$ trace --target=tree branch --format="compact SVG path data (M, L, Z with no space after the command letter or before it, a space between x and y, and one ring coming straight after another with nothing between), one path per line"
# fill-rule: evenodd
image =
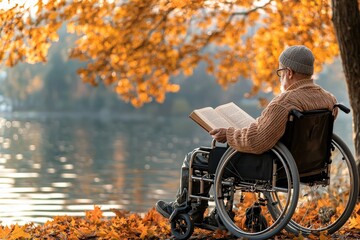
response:
M246 17L247 16L253 12L256 12L257 10L265 8L267 5L272 4L270 3L274 0L269 0L268 2L261 6L256 7L251 9L247 11L239 12L233 12L229 17L222 29L216 31L209 35L202 47L199 49L201 50L206 47L213 37L225 31L228 26L231 22L235 16L237 16L241 15ZM231 8L233 7L233 3L229 3Z
M146 38L136 47L132 50L135 51L136 51L144 46L145 46L145 45L148 41L148 40L152 34L161 24L162 23L166 21L168 16L170 12L171 12L176 8L172 8L168 10L159 21L154 27L150 29L148 33Z
M269 0L268 2L261 6L256 7L251 9L247 11L240 12L236 12L232 13L232 16L243 15L241 16L246 16L253 12L256 12L257 10L265 8L266 6L270 4L273 0Z

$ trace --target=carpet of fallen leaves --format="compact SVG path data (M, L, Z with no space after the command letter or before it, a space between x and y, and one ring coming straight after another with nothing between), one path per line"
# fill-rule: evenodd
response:
M22 226L17 225L5 226L0 226L0 239L14 240L19 239L62 239L66 240L79 239L87 240L96 239L172 239L168 220L159 215L153 208L144 214L132 213L124 210L112 209L115 214L115 217L104 217L101 208L95 205L93 210L85 212L85 217L57 216L41 225L32 223L26 224ZM273 238L276 239L293 239L297 240L306 239L319 239L323 240L330 239L360 239L360 203L358 203L352 215L344 226L336 233L330 236L322 232L319 236L311 235L306 238L302 236L295 237L283 231ZM231 239L230 235L225 231L216 231L214 232L200 229L196 229L191 239Z

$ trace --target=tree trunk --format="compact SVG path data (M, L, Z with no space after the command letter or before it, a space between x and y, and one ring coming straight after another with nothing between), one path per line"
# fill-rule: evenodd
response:
M354 133L355 155L359 172L360 172L360 97L359 93L360 87L360 15L359 4L357 0L332 0L333 18L333 22L337 38L339 45L343 68L347 84L351 107L353 112L353 129Z

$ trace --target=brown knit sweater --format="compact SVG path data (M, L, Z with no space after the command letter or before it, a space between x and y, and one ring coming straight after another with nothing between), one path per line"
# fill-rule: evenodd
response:
M284 134L289 113L293 108L302 111L321 109L325 109L333 110L333 107L336 102L336 98L330 93L326 91L314 83L312 79L306 79L298 81L287 88L286 91L274 98L263 111L260 117L257 118L256 121L246 128L238 129L231 127L227 129L226 134L228 145L239 151L260 154L272 148ZM334 115L336 115L336 111L334 111Z

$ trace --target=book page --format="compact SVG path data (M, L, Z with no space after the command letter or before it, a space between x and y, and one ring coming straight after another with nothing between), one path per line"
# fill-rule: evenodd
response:
M218 107L214 109L218 112L232 124L232 126L239 128L248 127L251 123L255 121L255 119L247 113L234 103L232 102L231 102L226 104L218 106Z
M231 126L232 126L224 117L212 108L208 107L204 108L195 110L188 116L209 132L213 129L220 128L227 128Z

